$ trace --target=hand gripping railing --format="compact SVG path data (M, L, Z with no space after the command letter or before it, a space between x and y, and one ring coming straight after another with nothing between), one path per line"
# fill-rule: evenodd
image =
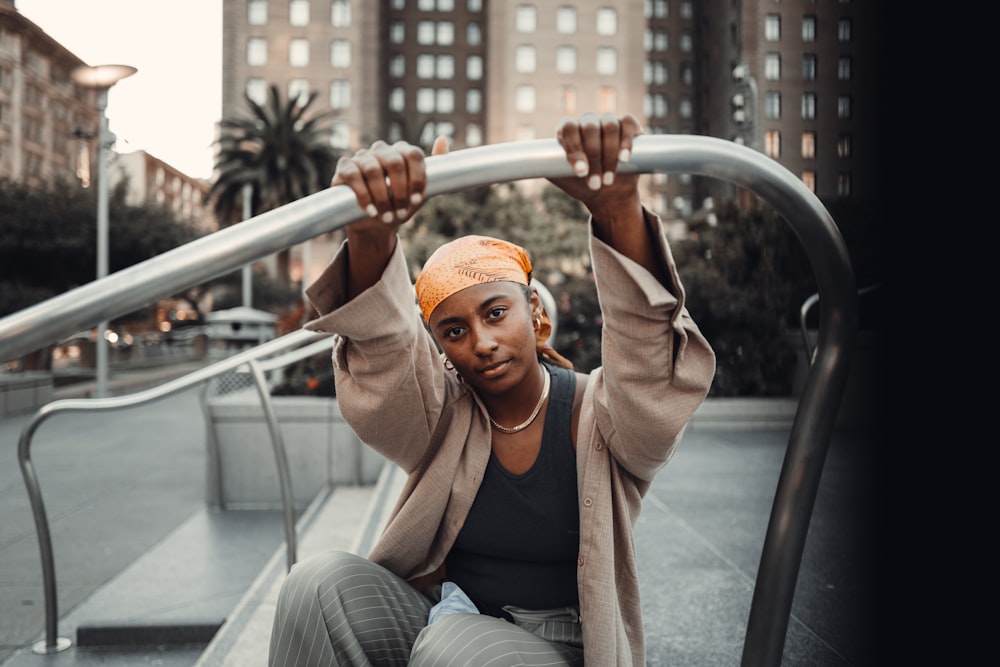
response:
M636 138L631 162L620 167L624 173L681 172L716 178L747 188L774 207L792 227L811 261L820 295L820 324L816 349L795 416L769 520L751 606L742 659L742 665L780 665L804 545L827 450L847 378L857 332L856 286L845 244L830 214L801 181L777 162L749 148L716 138L688 135L655 135ZM342 186L322 191L213 234L0 320L0 360L12 359L102 321L113 319L154 301L242 267L247 262L303 242L365 217L348 187ZM558 142L548 139L479 147L428 158L428 197L494 183L534 178L574 175Z

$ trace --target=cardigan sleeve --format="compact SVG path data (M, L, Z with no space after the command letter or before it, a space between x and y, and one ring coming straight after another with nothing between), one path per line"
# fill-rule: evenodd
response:
M659 217L646 213L646 220L671 283L669 289L644 268L592 235L591 244L595 280L604 323L602 330L602 367L596 371L595 412L599 431L616 460L631 474L648 482L669 461L690 418L707 395L715 372L715 354L686 309L684 290Z
M362 441L407 471L416 467L426 449L445 398L447 382L435 343L420 319L405 259L399 242L379 282L351 300L346 299L346 241L323 273L307 290L307 295L321 316L306 324L306 328L335 334L333 361L338 403L345 420Z

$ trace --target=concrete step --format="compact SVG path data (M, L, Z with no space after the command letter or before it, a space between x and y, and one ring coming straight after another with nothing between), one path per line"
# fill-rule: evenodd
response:
M344 550L360 554L367 553L385 523L405 480L405 475L394 465L386 464L375 485L337 488L331 493L318 499L299 523L298 542L298 561L329 550ZM277 550L201 655L194 667L266 667L269 643L277 596L287 570L284 546Z

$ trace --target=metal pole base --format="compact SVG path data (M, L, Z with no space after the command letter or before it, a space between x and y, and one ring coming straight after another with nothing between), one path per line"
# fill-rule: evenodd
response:
M49 646L46 641L40 641L33 645L33 653L43 655L57 653L68 649L71 645L71 640L67 638L62 637L57 638L55 646Z

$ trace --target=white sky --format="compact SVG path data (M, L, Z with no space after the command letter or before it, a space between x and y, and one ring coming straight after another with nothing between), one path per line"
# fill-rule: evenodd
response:
M107 113L110 129L117 137L116 150L123 153L142 149L192 177L210 178L212 169L212 146L215 124L221 116L221 82L222 0L15 0L16 9L88 65L123 64L138 68L135 74L119 82L109 91Z

